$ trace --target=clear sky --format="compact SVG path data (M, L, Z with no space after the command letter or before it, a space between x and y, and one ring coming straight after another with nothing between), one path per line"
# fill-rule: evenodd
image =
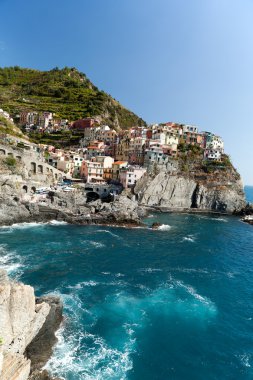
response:
M226 151L231 155L234 165L239 169L245 184L253 184L253 160L252 156L253 138L253 0L247 0L35 0L0 0L0 66L12 66L16 65L46 70L57 66L62 67L67 66L76 67L82 71L100 88L109 93L148 122L174 121L198 125L201 130L209 130L224 137Z

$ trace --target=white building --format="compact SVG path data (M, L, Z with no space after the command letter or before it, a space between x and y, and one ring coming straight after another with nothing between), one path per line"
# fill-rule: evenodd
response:
M163 165L167 163L168 161L168 155L165 155L161 146L157 145L153 145L148 149L145 150L144 165L144 167L148 168L149 167L155 163L159 165Z
M188 125L183 125L182 129L183 131L183 133L188 133L186 132L194 133L198 133L198 128L196 126Z
M204 157L207 159L212 160L220 160L222 154L220 149L206 149L204 153Z
M214 135L210 135L206 142L206 149L212 149L216 150L219 149L223 154L224 150L224 143L221 137Z
M146 172L146 168L135 166L128 166L128 167L120 169L119 178L119 180L125 189L126 188L133 187L136 183Z

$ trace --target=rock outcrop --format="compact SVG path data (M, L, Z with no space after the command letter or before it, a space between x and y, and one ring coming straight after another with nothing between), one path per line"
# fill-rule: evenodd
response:
M0 348L0 380L27 380L31 369L31 357L26 356L26 350L33 342L38 343L41 357L44 355L44 359L48 360L48 354L51 350L55 340L50 338L58 327L61 320L60 316L62 311L59 301L46 298L36 302L33 287L24 284L10 281L5 271L0 270L0 335L1 339ZM45 335L52 347L47 347L47 354L44 353L44 347L40 344L41 332L47 332ZM55 321L52 320L56 317L56 313L58 316ZM42 360L41 365L46 363Z
M206 175L198 178L193 176L175 175L170 175L164 172L161 172L155 176L146 175L142 179L138 181L135 190L140 205L153 206L163 209L174 210L178 211L183 210L190 210L190 209L221 212L232 213L236 210L240 210L245 204L245 198L242 183L240 179L228 180L225 175L221 178L210 177Z
M31 360L31 367L32 371L38 370L44 366L52 355L52 347L56 344L57 340L55 332L59 327L62 321L63 308L63 304L59 298L54 296L44 296L46 297L41 297L36 300L36 304L41 305L45 303L50 306L50 310L48 314L45 322L39 332L28 346L25 353L27 357Z

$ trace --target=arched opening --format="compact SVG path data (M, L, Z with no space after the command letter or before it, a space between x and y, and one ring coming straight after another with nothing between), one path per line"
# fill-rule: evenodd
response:
M56 172L55 174L55 178L57 181L58 176Z
M24 193L27 193L28 189L28 188L25 184L22 189Z
M36 191L36 187L34 186L32 188L31 186L31 190L33 191L34 194Z
M43 174L43 166L42 165L38 165L38 172L39 174Z
M32 174L36 174L36 164L37 163L31 162L31 168Z
M13 157L13 153L9 152L7 155L11 157Z
M16 156L16 159L20 161L21 161L21 156Z
M1 156L6 154L6 151L4 149L0 149L0 154Z
M99 199L99 195L95 192L88 192L87 194L86 192L87 199L86 203L87 201L87 203L98 200Z

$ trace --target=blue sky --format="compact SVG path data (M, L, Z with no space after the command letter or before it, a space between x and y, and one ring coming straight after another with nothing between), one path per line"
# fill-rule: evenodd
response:
M16 65L46 70L57 66L62 67L67 66L76 67L85 73L97 86L110 94L128 108L134 111L148 122L174 121L198 125L201 130L209 130L224 137L226 151L231 155L233 162L242 175L245 184L253 184L253 160L251 156L253 141L253 130L252 126L253 114L253 0L58 0L0 0L0 66L12 66Z

